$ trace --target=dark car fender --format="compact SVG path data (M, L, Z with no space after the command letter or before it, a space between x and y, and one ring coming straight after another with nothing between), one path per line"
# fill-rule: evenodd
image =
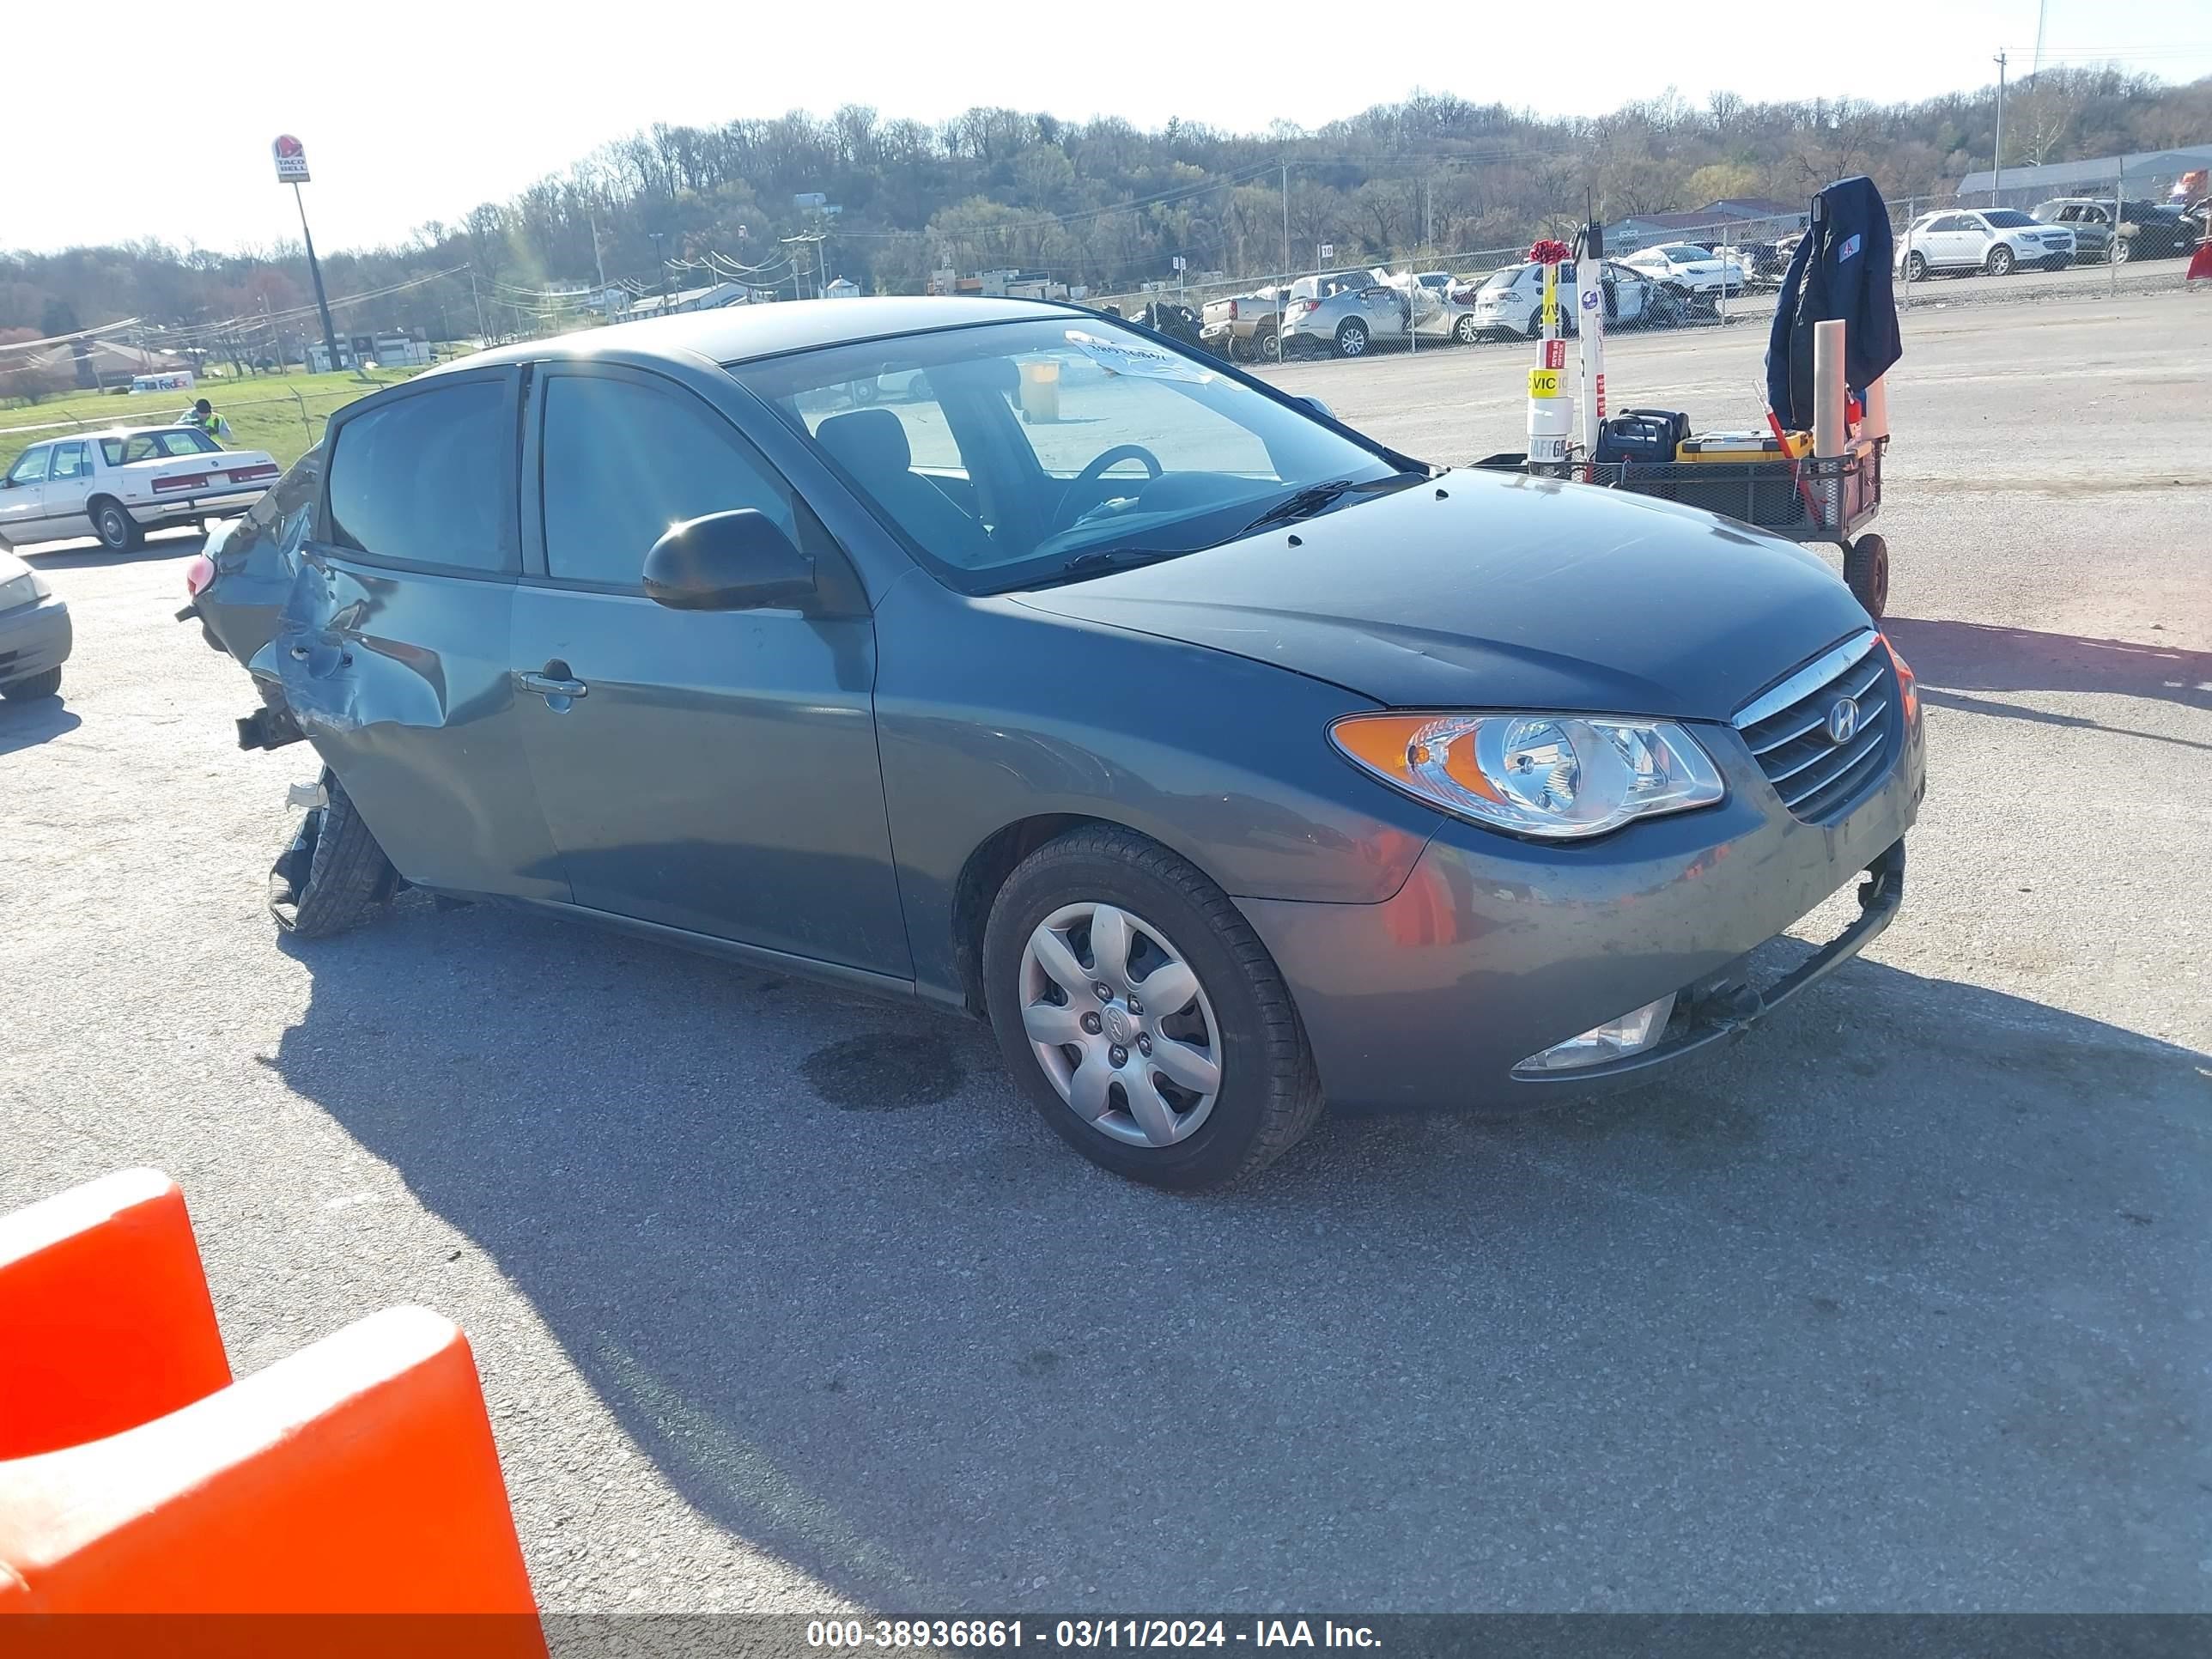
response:
M1339 687L1228 653L1040 612L1011 599L957 595L919 573L895 587L878 610L877 720L886 802L919 990L937 1000L974 1002L972 948L998 881L1032 845L1077 820L1108 821L1136 830L1187 858L1232 896L1367 905L1396 894L1442 819L1358 774L1334 750L1326 733L1332 719L1376 705Z

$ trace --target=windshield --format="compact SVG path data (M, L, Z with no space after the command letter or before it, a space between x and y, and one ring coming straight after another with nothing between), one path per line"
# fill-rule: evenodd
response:
M1687 262L1704 261L1712 257L1707 249L1692 245L1668 245L1657 251L1672 260Z
M2012 210L1996 210L1984 212L1983 216L1985 222L1992 227L2003 228L2033 226L2038 222L2027 214Z
M823 349L731 367L731 372L813 441L848 482L950 583L970 592L1000 592L1060 577L1085 553L1100 554L1096 564L1177 556L1237 538L1255 517L1314 484L1384 481L1400 474L1396 463L1197 358L1165 348L1101 318L1069 316L951 330Z

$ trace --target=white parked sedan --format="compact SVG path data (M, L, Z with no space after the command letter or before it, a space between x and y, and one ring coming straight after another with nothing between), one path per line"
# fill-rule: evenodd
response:
M112 552L137 548L147 529L206 520L242 512L255 501L282 470L265 452L225 450L207 434L189 427L118 428L40 442L26 448L0 481L0 546L96 535Z
M1696 295L1744 292L1749 284L1750 271L1740 258L1718 255L1703 247L1687 243L1657 246L1626 256L1622 263L1661 281L1670 281Z
M1493 272L1475 293L1470 315L1475 337L1534 339L1540 332L1541 265L1528 262ZM1604 265L1602 288L1606 299L1607 328L1669 324L1681 320L1681 295L1666 290L1645 273L1609 260ZM1570 260L1560 266L1560 327L1563 337L1577 335L1576 265Z
M2016 210L1945 210L1923 215L1911 224L1895 246L1895 269L1911 282L1940 271L1978 272L2002 276L2027 264L2054 270L2073 264L2075 253L2075 232L2063 225L2046 225Z

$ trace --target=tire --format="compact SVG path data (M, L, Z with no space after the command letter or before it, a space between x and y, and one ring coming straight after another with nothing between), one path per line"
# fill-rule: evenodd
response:
M1073 830L1036 851L1012 874L998 894L987 924L983 955L988 1015L1010 1073L1049 1126L1086 1158L1125 1178L1167 1189L1194 1192L1225 1187L1268 1165L1311 1130L1323 1107L1319 1081L1293 1000L1267 951L1233 902L1205 875L1165 848L1118 826L1091 825ZM1115 1026L1091 1032L1083 1018L1133 1017L1143 1025L1132 1042L1166 1043L1187 1036L1202 1061L1207 1046L1217 1066L1215 1093L1203 1097L1183 1089L1132 1048L1110 1048ZM1084 981L1112 974L1089 945L1086 913L1109 907L1123 913L1132 942L1112 1000L1098 1000ZM1136 973L1155 953L1188 966L1195 993L1179 1013L1127 1006L1156 977L1160 963ZM1145 1139L1123 1078L1143 1077L1176 1117L1176 1137L1164 1145ZM1071 1076L1057 1080L1026 1021L1040 1008L1067 1008L1071 1041L1053 1052ZM1071 1103L1081 1091L1071 1054L1105 1078L1100 1117L1089 1120ZM1079 988L1069 990L1032 955L1033 943L1050 927ZM1125 1055L1121 1068L1111 1066L1111 1052Z
M1889 562L1886 542L1881 535L1869 532L1863 535L1844 549L1844 574L1847 586L1872 619L1879 620L1884 614L1889 582Z
M104 547L112 552L123 553L135 550L143 544L143 531L120 504L109 498L100 497L92 504L92 514L94 530Z
M1476 342L1479 333L1474 315L1471 312L1462 314L1454 323L1452 337L1456 343L1464 345L1471 345Z
M2126 264L2132 256L2131 244L2126 239L2115 236L2109 245L2107 258L2108 263L2115 265Z
M1282 358L1280 337L1277 331L1270 329L1255 334L1253 349L1255 360L1264 362L1279 362Z
M335 775L325 768L321 781L328 805L308 811L292 842L272 866L270 880L269 911L282 930L301 939L318 939L337 934L360 923L397 890L399 878L355 809Z
M1365 325L1358 319L1348 319L1339 326L1334 337L1336 356L1347 358L1365 355L1369 343L1369 332Z
M1926 280L1929 273L1929 268L1924 255L1918 251L1908 253L1905 268L1906 280L1910 283L1916 283Z
M854 408L872 407L879 402L881 394L879 381L874 378L866 378L851 383L848 388L849 399Z
M1986 257L1984 268L1986 274L1992 276L2002 277L2013 274L2016 262L2014 254L2009 247L2001 244L1991 249Z
M62 668L58 665L42 672L0 686L0 696L10 702L28 702L54 697L58 694L62 680Z

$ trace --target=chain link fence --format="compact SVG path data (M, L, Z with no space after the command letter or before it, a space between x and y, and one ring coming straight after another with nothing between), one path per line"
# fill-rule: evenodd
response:
M1527 263L1527 246L1467 250L1403 261L1335 260L1331 245L1316 244L1314 265L1298 272L1149 285L1085 301L1242 362L1261 362L1531 341L1540 331L1540 275ZM2130 175L2120 161L2107 182L2057 191L2014 185L1973 198L1911 195L1889 203L1896 297L1901 311L1950 306L2070 301L2090 303L2179 287L2188 256L2207 232L2203 207L2187 213L2166 200L2173 176L2144 171ZM1604 285L1609 333L1766 324L1807 217L1803 213L1638 229L1608 240Z

